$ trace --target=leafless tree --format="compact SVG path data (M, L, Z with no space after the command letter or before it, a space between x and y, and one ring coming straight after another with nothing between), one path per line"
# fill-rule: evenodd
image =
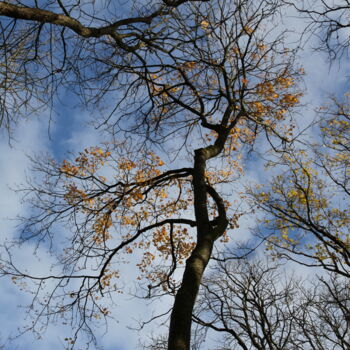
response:
M295 8L299 13L303 19L308 21L308 26L305 33L306 34L312 33L318 37L318 41L319 45L315 48L327 52L332 60L345 54L349 56L349 45L350 43L348 34L350 26L350 2L346 0L330 1L318 0L299 0L295 1L284 1Z
M203 286L196 305L194 316L194 321L200 326L199 331L210 334L206 340L212 339L215 349L276 349L286 350L331 349L344 350L349 348L350 332L348 318L350 297L347 279L336 275L328 275L320 279L316 276L299 278L287 273L283 266L270 261L244 260L219 263L203 281Z
M312 287L302 289L301 302L301 312L295 321L299 333L298 340L310 348L323 350L330 349L344 350L349 348L350 343L349 306L350 301L349 284L349 279L333 274L315 281Z
M245 259L237 262L220 263L203 282L203 288L196 306L196 311L194 317L195 322L220 334L221 349L231 348L244 349L303 349L295 344L296 332L294 325L294 319L300 311L297 298L298 282L286 277L276 264L268 264L257 261L253 262Z

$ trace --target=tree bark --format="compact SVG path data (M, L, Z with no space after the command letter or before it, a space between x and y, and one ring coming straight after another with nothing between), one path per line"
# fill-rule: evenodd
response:
M195 151L194 169L193 176L194 202L194 207L197 226L197 244L191 255L187 260L181 286L177 293L171 315L168 343L168 350L190 350L192 313L204 271L210 259L215 240L222 235L226 228L228 223L225 213L219 217L220 225L213 227L209 219L207 204L207 186L205 176L206 161L210 158L220 153L222 148L217 145L215 146L210 146L204 149L199 149Z

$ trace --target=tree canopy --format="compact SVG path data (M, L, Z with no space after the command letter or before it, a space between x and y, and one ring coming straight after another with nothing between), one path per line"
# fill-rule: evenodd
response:
M69 348L76 347L81 331L87 334L89 343L95 343L94 323L111 318L110 300L124 291L120 266L129 261L135 264L139 271L136 277L145 299L172 296L173 305L170 311L167 340L158 346L172 350L191 349L192 323L231 335L242 349L248 349L246 337L256 349L287 349L308 342L311 348L320 341L323 345L338 341L340 336L328 340L316 329L311 335L303 326L303 319L314 325L311 315L321 304L313 304L300 315L309 297L299 295L313 293L317 288L305 290L289 283L281 289L277 284L270 290L265 290L267 284L274 285L275 267L252 267L246 253L256 251L262 241L273 258L284 257L306 265L319 266L335 274L323 284L321 296L341 288L349 277L350 250L348 209L339 198L346 199L348 192L349 109L347 101L339 102L335 99L318 111L319 119L312 127L318 134L317 142L308 142L297 126L301 107L303 70L296 58L298 46L288 41L288 32L277 28L284 6L282 1L252 0L216 1L148 1L126 4L115 1L73 1L68 4L54 0L40 3L33 1L0 1L2 94L0 125L10 131L21 115L27 116L46 107L57 108L64 89L68 89L78 97L83 107L94 113L94 124L106 132L106 143L89 147L62 162L42 155L31 160L35 176L19 189L30 206L29 214L21 218L17 242L2 246L0 273L35 294L29 311L32 321L28 329L40 333L52 322L69 320L74 328L73 336L66 339ZM42 275L26 271L13 257L14 251L28 242L48 247L55 258L51 273ZM253 209L267 213L257 224L263 232L258 232L252 248L238 249L234 259L225 248L243 215L253 215ZM266 152L267 165L271 170L270 183L242 191L235 185L244 173L247 161L259 146ZM219 280L202 278L210 261L219 261L225 272ZM287 313L280 304L292 309L288 291L299 293L298 308ZM259 309L259 300L271 291L271 310ZM273 322L279 331L259 341L254 340L270 326ZM247 322L256 315L269 319L266 324ZM232 297L220 283L221 279L232 287L234 302L227 302ZM228 260L243 258L242 265L224 265ZM232 309L240 309L231 322L226 316ZM238 330L242 316L246 323L243 336ZM254 298L252 305L241 305L245 298ZM341 301L336 306L342 313L347 304ZM326 319L327 333L335 325ZM343 338L348 336L347 322L341 324L345 328ZM216 309L217 303L225 304L224 311ZM196 307L196 299L202 284L203 288ZM250 327L260 327L253 336Z

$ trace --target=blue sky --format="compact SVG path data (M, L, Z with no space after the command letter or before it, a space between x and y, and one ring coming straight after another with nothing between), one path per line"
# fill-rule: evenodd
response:
M49 111L43 112L37 117L33 117L29 120L20 122L14 131L14 141L9 144L5 134L1 134L0 145L0 217L1 222L0 237L1 242L9 240L16 235L16 223L12 219L19 215L25 214L28 209L21 203L20 196L11 189L25 182L26 176L30 175L30 163L28 156L40 153L47 153L59 161L65 158L68 151L76 153L88 146L98 145L105 140L105 136L89 125L90 113L77 109L72 109L71 105L75 102L71 95L63 95L64 106L58 107L57 113L53 115L53 122L49 124ZM64 349L64 338L68 337L66 327L50 325L44 334L42 339L35 339L31 333L22 336L10 343L6 343L7 338L17 334L17 328L22 326L27 322L25 310L18 306L30 303L31 296L21 291L8 279L2 277L0 285L0 310L1 338L5 345L5 350L19 349L18 350ZM301 57L301 61L306 73L306 92L304 100L308 107L300 114L300 125L307 124L313 117L312 107L321 105L328 93L338 94L346 89L348 65L342 63L342 69L336 64L330 67L325 55L312 51L310 42ZM150 315L153 310L164 310L168 303L149 305L143 300L138 300L126 295L119 297L113 314L119 323L110 323L108 332L101 338L101 344L105 346L105 350L130 350L135 348L139 340L139 332L128 329L127 325L136 325L135 321L145 315ZM39 252L40 260L34 259L29 247L18 252L17 258L20 263L30 268L31 272L40 274L49 266L53 258L43 249ZM236 231L235 236L249 238L248 229L252 224L251 219L245 219L241 221L240 229ZM245 180L260 181L263 177L263 171L259 171L260 179L256 175L257 164L248 168ZM148 327L141 334L147 337L152 331L152 327ZM289 18L290 25L300 27L296 19Z

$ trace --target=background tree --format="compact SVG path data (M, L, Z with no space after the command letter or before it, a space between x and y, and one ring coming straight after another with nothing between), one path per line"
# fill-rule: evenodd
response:
M215 339L215 349L226 349L230 348L245 349L301 349L336 349L340 350L349 348L350 332L348 318L348 314L350 298L347 279L338 275L330 274L321 278L314 276L299 278L294 275L278 262L262 261L257 258L246 260L230 260L228 256L225 262L218 263L203 281L203 288L195 308L194 320L199 326L199 332L210 332L210 337Z
M278 164L285 168L278 175L273 178L271 188L265 188L253 193L254 202L268 214L264 222L268 231L268 249L277 248L276 254L307 264L321 266L327 270L332 271L349 278L350 264L349 215L347 204L349 192L349 109L347 94L342 102L332 100L329 105L319 110L319 121L314 131L319 133L319 139L313 143L304 143L303 147L288 149L283 155L279 156L274 165Z
M294 322L300 310L297 305L300 301L297 296L299 286L297 281L284 275L280 266L270 262L266 263L257 260L245 259L234 261L227 259L226 262L219 262L203 282L203 288L196 306L194 320L207 331L209 329L219 333L218 341L222 344L218 349L234 348L246 350L251 349L289 349L295 345L294 349L302 349L301 345L296 342L297 332Z
M299 335L302 340L312 348L325 349L348 349L350 342L349 315L349 305L350 301L349 286L349 280L337 274L331 274L326 277L320 278L316 280L311 288L302 290L302 312L300 317L296 321L300 331Z
M301 15L305 19L310 23L304 33L307 37L310 32L316 35L319 39L316 49L326 51L329 55L331 59L335 59L336 57L340 57L344 54L348 56L349 43L348 29L350 25L350 4L348 0L342 0L330 2L317 0L305 0L301 1L284 1L288 4L293 6Z
M273 23L279 7L278 2L240 0L227 2L176 2L150 3L141 8L137 16L120 19L110 1L99 7L93 3L65 6L58 2L48 2L40 7L0 2L0 13L4 18L8 42L24 35L17 26L25 21L27 33L35 33L28 40L27 54L34 52L33 59L22 59L24 70L21 74L37 76L35 67L42 59L41 52L49 57L51 78L60 73L59 85L75 79L73 86L87 103L106 102L113 95L112 112L104 114L103 123L123 141L86 149L76 159L58 164L52 160L34 160L34 166L43 179L38 182L32 181L23 189L32 206L32 215L23 219L21 242L33 239L37 242L56 241L57 224L62 224L67 233L67 243L57 257L62 270L46 276L36 276L21 269L11 257L13 246L4 246L1 269L3 275L11 275L14 282L24 287L23 280L30 279L36 286L31 312L34 318L31 329L40 330L40 320L47 324L60 317L70 320L78 332L68 341L74 346L79 330L86 330L94 341L90 323L92 319L108 317L110 312L104 303L105 298L121 290L113 280L119 276L118 267L126 255L141 249L140 278L146 277L150 297L156 288L175 297L170 319L168 349L190 349L192 311L204 271L210 259L215 241L225 239L226 230L237 225L237 208L230 208L225 196L219 193L220 186L240 176L239 161L244 153L243 145L250 146L260 134L267 136L270 142L287 142L294 127L289 114L298 103L300 95L296 83L302 71L293 67L294 53L284 45L283 35L274 36ZM174 168L174 164L165 165L155 150L157 144L182 166ZM47 43L57 42L58 63L52 64L53 51L44 51ZM184 271L181 284L174 277L174 273L184 262ZM48 81L44 76L33 81L51 83L50 88L56 90L57 80ZM47 280L55 282L53 289L46 291L44 287ZM127 140L123 140L121 131L127 132Z

